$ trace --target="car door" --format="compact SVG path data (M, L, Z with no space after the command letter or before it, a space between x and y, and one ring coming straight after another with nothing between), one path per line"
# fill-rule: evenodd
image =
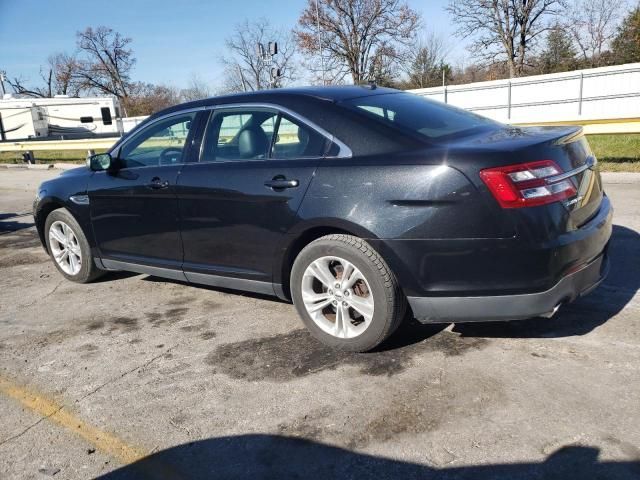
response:
M89 192L91 219L100 256L107 268L127 268L120 263L149 265L168 269L168 277L174 269L174 277L184 279L181 270L183 252L178 223L178 208L176 192L176 182L180 171L187 157L192 134L191 127L195 117L195 112L172 115L153 122L130 138L113 154L116 158L116 169L94 173L89 182Z
M282 238L296 220L299 206L328 143L326 137L298 120L272 109L243 107L239 108L220 108L211 114L205 133L199 162L186 165L179 179L179 202L182 236L185 252L183 269L188 280L200 283L274 293L271 283L273 257Z

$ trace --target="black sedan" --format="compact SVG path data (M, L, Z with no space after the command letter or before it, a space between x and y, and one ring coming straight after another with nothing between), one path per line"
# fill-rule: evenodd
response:
M117 143L109 153L93 156L88 167L73 170L40 185L34 211L40 238L62 275L75 282L89 282L109 270L128 270L182 281L273 295L292 301L311 334L326 344L344 350L365 351L376 347L396 329L408 310L421 322L450 322L506 320L552 315L558 307L592 290L607 275L607 248L612 228L612 208L602 186L595 159L580 127L516 128L411 94L385 88L349 86L273 90L215 98L176 106L154 115Z

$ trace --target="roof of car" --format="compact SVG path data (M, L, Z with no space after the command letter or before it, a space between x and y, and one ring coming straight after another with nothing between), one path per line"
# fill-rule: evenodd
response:
M370 85L342 85L338 86L309 86L282 88L244 92L217 97L206 99L218 104L218 100L232 99L235 101L239 99L245 98L249 99L254 96L262 96L271 95L275 96L284 95L313 97L319 99L330 101L339 101L347 99L386 93L391 93L398 92L398 90Z
M182 104L170 107L153 115L152 118L168 113L189 108L193 108L205 106L257 101L264 101L267 99L272 99L276 102L278 98L304 97L313 98L330 102L336 102L353 98L389 93L400 93L400 91L394 89L369 85L345 85L341 86L310 86L272 89L237 93L213 97Z

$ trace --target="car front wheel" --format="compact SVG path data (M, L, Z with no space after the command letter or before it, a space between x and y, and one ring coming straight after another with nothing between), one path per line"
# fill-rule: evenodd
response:
M58 271L67 279L78 283L87 283L97 278L103 273L94 265L89 244L80 226L73 216L63 207L50 213L45 222L45 236L48 250Z
M341 234L334 234L317 239L302 250L294 262L291 277L291 292L296 309L311 334L325 344L337 349L361 352L371 350L391 335L401 322L406 309L406 301L393 274L385 262L367 242L357 237Z

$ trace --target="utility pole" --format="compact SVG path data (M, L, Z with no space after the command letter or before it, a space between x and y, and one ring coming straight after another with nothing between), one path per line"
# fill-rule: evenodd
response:
M268 42L266 50L263 44L259 43L256 46L256 52L260 61L267 67L271 67L273 63L273 57L278 54L278 47L277 42ZM276 88L278 79L283 75L280 69L276 67L270 69L270 88Z
M243 91L246 92L247 90L247 88L244 76L241 68L239 64L236 64L241 80L243 88Z
M322 39L320 28L319 7L318 0L315 0L317 25L318 50L321 62L322 78L323 86L326 86L325 71L324 58L323 54Z
M6 80L6 72L0 70L0 88L2 92L2 96L3 98L6 93L4 85L4 81Z

